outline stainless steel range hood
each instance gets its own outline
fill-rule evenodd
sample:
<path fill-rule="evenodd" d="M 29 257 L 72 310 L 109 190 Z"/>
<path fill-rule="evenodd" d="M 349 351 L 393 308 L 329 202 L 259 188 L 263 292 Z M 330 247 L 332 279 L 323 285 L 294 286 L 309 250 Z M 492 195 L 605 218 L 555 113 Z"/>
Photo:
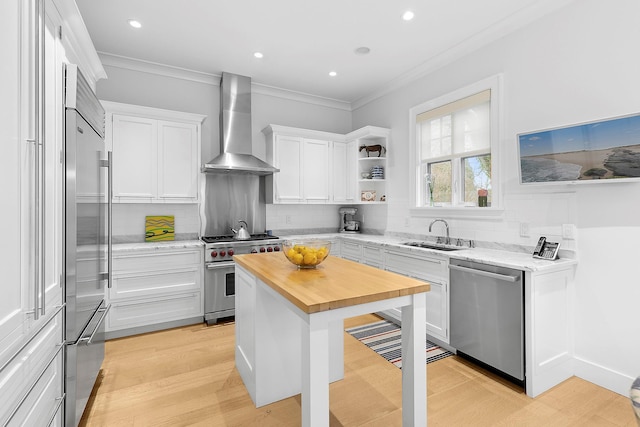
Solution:
<path fill-rule="evenodd" d="M 221 154 L 212 160 L 203 165 L 203 172 L 212 173 L 239 173 L 259 175 L 269 175 L 280 170 L 252 155 L 251 97 L 251 78 L 223 72 L 220 87 L 220 136 Z"/>

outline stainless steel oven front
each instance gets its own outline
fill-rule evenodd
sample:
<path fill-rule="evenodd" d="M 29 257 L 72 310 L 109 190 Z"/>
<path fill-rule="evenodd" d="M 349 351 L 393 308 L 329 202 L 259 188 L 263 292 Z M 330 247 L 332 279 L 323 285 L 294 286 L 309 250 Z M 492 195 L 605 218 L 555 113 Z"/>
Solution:
<path fill-rule="evenodd" d="M 209 324 L 217 323 L 218 319 L 235 315 L 235 263 L 231 260 L 227 261 L 209 262 L 205 264 L 205 271 L 204 312 L 204 320 Z"/>

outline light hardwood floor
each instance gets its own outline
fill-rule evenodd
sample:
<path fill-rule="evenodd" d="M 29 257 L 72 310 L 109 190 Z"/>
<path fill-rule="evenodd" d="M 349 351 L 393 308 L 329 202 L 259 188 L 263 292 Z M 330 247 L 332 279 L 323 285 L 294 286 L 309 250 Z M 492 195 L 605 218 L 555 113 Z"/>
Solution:
<path fill-rule="evenodd" d="M 234 324 L 228 323 L 209 327 L 201 324 L 109 341 L 101 375 L 80 425 L 91 426 L 298 426 L 300 422 L 300 395 L 259 408 L 255 408 L 234 365 Z M 535 399 L 528 398 L 521 390 L 454 356 L 428 364 L 428 424 L 432 426 L 636 426 L 629 399 L 577 378 L 572 378 Z M 401 371 L 345 332 L 345 378 L 330 386 L 331 426 L 401 426 Z M 345 328 L 378 320 L 373 314 L 346 320 Z"/>

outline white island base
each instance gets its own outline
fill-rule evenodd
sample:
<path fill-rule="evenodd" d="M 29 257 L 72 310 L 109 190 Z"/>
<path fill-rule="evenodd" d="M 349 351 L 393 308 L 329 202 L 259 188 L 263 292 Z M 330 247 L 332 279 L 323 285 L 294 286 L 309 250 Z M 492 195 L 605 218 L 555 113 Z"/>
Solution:
<path fill-rule="evenodd" d="M 258 407 L 298 394 L 302 395 L 302 426 L 329 426 L 329 383 L 344 378 L 343 347 L 344 343 L 343 319 L 374 312 L 395 307 L 402 307 L 402 343 L 403 359 L 402 380 L 403 426 L 426 426 L 426 396 L 425 327 L 426 313 L 424 292 L 407 295 L 311 313 L 302 310 L 237 263 L 235 279 L 236 287 L 236 337 L 235 364 L 254 403 Z"/>

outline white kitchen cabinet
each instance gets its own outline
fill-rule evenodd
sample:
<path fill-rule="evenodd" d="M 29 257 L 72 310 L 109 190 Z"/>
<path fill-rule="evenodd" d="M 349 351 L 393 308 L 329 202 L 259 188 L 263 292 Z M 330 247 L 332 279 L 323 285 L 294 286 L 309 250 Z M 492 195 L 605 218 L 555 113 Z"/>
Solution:
<path fill-rule="evenodd" d="M 331 180 L 332 190 L 331 194 L 333 203 L 354 203 L 355 199 L 355 161 L 356 153 L 355 142 L 345 143 L 334 141 L 332 151 L 332 165 Z"/>
<path fill-rule="evenodd" d="M 306 204 L 323 203 L 345 203 L 353 200 L 353 190 L 349 183 L 352 169 L 345 167 L 354 155 L 349 150 L 350 146 L 345 143 L 343 135 L 326 132 L 272 125 L 262 130 L 267 139 L 267 161 L 281 171 L 266 177 L 266 203 L 282 204 L 287 203 Z"/>
<path fill-rule="evenodd" d="M 273 156 L 270 160 L 274 166 L 280 170 L 273 178 L 266 177 L 267 181 L 273 180 L 272 185 L 267 184 L 267 202 L 274 203 L 301 203 L 303 199 L 302 172 L 302 138 L 283 135 L 276 135 L 272 143 Z"/>
<path fill-rule="evenodd" d="M 281 171 L 266 177 L 266 203 L 382 203 L 386 198 L 386 172 L 387 161 L 386 152 L 390 139 L 390 129 L 367 126 L 347 134 L 342 134 L 274 125 L 270 125 L 263 129 L 267 141 L 267 162 L 272 164 Z M 366 151 L 357 152 L 359 145 L 380 145 L 384 147 L 380 157 L 366 157 Z M 385 179 L 363 179 L 361 173 L 370 171 L 375 167 L 381 167 L 385 174 Z M 376 195 L 363 201 L 365 193 Z"/>
<path fill-rule="evenodd" d="M 388 176 L 387 163 L 387 158 L 390 139 L 390 130 L 385 128 L 367 126 L 346 135 L 346 139 L 349 143 L 354 145 L 354 150 L 357 150 L 357 164 L 356 173 L 354 178 L 357 183 L 355 191 L 357 200 L 363 203 L 384 203 L 386 199 L 387 187 L 386 183 Z M 373 175 L 369 178 L 364 178 L 362 173 L 372 173 L 375 167 L 384 172 L 382 177 Z M 382 152 L 368 152 L 360 147 L 367 146 L 374 146 L 379 144 L 382 148 Z"/>
<path fill-rule="evenodd" d="M 370 244 L 362 244 L 362 263 L 367 265 L 381 269 L 384 269 L 385 263 L 385 249 L 381 246 Z"/>
<path fill-rule="evenodd" d="M 24 347 L 10 360 L 10 364 L 0 371 L 0 422 L 4 425 L 46 425 L 58 410 L 63 394 L 62 390 L 64 379 L 62 363 L 62 351 L 64 342 L 63 333 L 63 311 L 60 309 L 48 316 L 46 321 L 31 335 L 32 339 L 26 342 Z"/>
<path fill-rule="evenodd" d="M 341 242 L 341 257 L 355 262 L 362 263 L 362 244 L 358 242 L 355 242 L 343 239 Z"/>
<path fill-rule="evenodd" d="M 113 201 L 121 203 L 195 203 L 199 201 L 200 171 L 201 124 L 205 117 L 201 115 L 105 101 L 101 101 L 106 111 L 106 140 L 113 152 Z"/>
<path fill-rule="evenodd" d="M 573 319 L 573 300 L 575 267 L 570 265 L 550 271 L 525 271 L 524 283 L 525 289 L 524 301 L 525 349 L 526 394 L 531 397 L 535 397 L 565 380 L 575 375 L 573 344 L 574 340 Z"/>
<path fill-rule="evenodd" d="M 329 183 L 330 158 L 329 149 L 331 145 L 331 141 L 304 138 L 302 141 L 302 169 L 303 199 L 308 203 L 326 203 L 330 200 Z"/>
<path fill-rule="evenodd" d="M 449 285 L 448 274 L 448 258 L 432 254 L 419 254 L 412 252 L 397 250 L 386 250 L 385 269 L 396 273 L 430 282 L 431 288 L 427 295 L 427 334 L 447 344 L 449 343 L 449 302 L 448 289 Z M 392 310 L 384 313 L 398 321 L 401 319 L 400 310 Z"/>
<path fill-rule="evenodd" d="M 155 245 L 145 249 L 121 251 L 116 248 L 113 259 L 113 276 L 112 287 L 108 289 L 108 302 L 112 304 L 106 320 L 106 330 L 107 338 L 112 338 L 163 329 L 202 321 L 204 313 L 203 292 L 203 255 L 201 247 L 174 248 L 162 248 Z"/>
<path fill-rule="evenodd" d="M 113 193 L 114 201 L 143 199 L 152 200 L 157 196 L 157 129 L 156 120 L 130 116 L 113 114 L 112 119 L 113 151 Z"/>

